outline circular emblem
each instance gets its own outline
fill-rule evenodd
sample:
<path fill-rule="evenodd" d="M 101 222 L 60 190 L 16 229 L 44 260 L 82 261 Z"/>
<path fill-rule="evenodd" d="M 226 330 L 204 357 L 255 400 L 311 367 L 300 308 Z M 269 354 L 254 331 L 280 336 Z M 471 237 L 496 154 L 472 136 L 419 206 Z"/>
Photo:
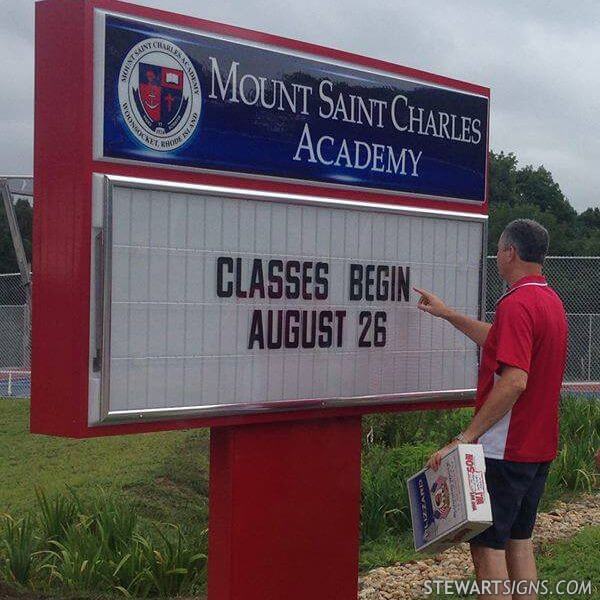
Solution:
<path fill-rule="evenodd" d="M 123 62 L 119 73 L 118 92 L 120 108 L 124 119 L 135 138 L 147 147 L 155 150 L 167 152 L 178 148 L 184 144 L 194 132 L 198 124 L 201 110 L 201 91 L 199 79 L 192 62 L 178 46 L 168 40 L 157 38 L 149 38 L 134 46 L 128 53 Z"/>

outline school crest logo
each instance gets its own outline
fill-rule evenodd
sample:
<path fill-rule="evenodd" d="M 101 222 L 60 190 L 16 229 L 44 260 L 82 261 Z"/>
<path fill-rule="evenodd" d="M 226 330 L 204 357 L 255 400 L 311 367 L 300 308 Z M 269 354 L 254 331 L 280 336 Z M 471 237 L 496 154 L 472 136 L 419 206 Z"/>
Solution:
<path fill-rule="evenodd" d="M 175 150 L 188 141 L 198 126 L 201 108 L 201 90 L 198 75 L 191 61 L 179 47 L 168 40 L 157 38 L 149 38 L 139 43 L 129 51 L 122 64 L 119 75 L 118 93 L 121 112 L 131 132 L 139 142 L 151 149 L 165 152 Z"/>
<path fill-rule="evenodd" d="M 431 487 L 431 494 L 435 519 L 444 519 L 448 516 L 451 507 L 450 492 L 446 477 L 439 475 Z"/>

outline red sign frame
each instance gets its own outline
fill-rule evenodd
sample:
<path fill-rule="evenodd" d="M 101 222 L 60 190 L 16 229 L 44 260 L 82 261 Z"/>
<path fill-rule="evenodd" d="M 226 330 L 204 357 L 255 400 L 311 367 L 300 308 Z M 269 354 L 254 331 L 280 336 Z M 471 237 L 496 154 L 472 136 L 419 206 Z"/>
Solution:
<path fill-rule="evenodd" d="M 257 600 L 286 597 L 291 600 L 357 598 L 360 492 L 361 415 L 365 413 L 454 408 L 473 404 L 462 399 L 268 413 L 237 416 L 185 419 L 89 427 L 88 422 L 92 200 L 92 173 L 294 194 L 387 203 L 438 210 L 487 214 L 487 199 L 482 205 L 296 183 L 99 161 L 93 159 L 93 28 L 95 8 L 221 34 L 418 79 L 454 89 L 490 96 L 487 88 L 361 56 L 285 38 L 111 0 L 45 0 L 36 4 L 35 95 L 35 166 L 34 257 L 31 432 L 77 438 L 212 426 L 210 468 L 209 598 L 214 600 L 243 598 Z"/>
<path fill-rule="evenodd" d="M 34 217 L 34 259 L 35 284 L 33 293 L 32 384 L 31 432 L 80 438 L 107 435 L 190 428 L 241 425 L 297 420 L 357 416 L 365 413 L 453 407 L 471 405 L 471 400 L 444 400 L 405 405 L 384 405 L 322 409 L 208 418 L 188 418 L 120 425 L 88 427 L 88 396 L 90 309 L 90 242 L 92 211 L 92 173 L 97 172 L 113 175 L 307 195 L 390 203 L 437 210 L 487 214 L 487 194 L 484 204 L 463 203 L 410 196 L 262 179 L 255 179 L 93 160 L 93 31 L 94 9 L 103 9 L 140 18 L 152 19 L 171 25 L 198 29 L 341 61 L 361 67 L 372 68 L 490 97 L 488 88 L 350 53 L 241 28 L 110 0 L 46 0 L 36 4 L 35 159 L 36 210 Z"/>

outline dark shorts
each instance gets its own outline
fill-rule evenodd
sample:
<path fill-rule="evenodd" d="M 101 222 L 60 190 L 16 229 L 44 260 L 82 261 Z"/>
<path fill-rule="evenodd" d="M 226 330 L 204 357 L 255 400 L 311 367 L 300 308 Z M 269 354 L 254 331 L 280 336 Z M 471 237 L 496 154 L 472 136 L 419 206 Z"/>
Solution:
<path fill-rule="evenodd" d="M 546 462 L 528 463 L 486 458 L 486 482 L 491 501 L 493 525 L 471 539 L 471 544 L 498 549 L 504 549 L 509 539 L 527 539 L 531 537 L 536 519 L 538 505 L 543 492 L 551 461 Z"/>

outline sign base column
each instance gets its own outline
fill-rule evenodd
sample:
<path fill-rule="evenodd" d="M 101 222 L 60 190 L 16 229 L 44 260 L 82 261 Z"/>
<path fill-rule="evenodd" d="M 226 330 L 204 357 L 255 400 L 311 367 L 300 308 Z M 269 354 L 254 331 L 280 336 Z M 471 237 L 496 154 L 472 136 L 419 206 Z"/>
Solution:
<path fill-rule="evenodd" d="M 359 543 L 361 434 L 361 416 L 215 428 L 211 430 L 209 557 L 208 600 L 355 600 L 357 596 Z"/>

